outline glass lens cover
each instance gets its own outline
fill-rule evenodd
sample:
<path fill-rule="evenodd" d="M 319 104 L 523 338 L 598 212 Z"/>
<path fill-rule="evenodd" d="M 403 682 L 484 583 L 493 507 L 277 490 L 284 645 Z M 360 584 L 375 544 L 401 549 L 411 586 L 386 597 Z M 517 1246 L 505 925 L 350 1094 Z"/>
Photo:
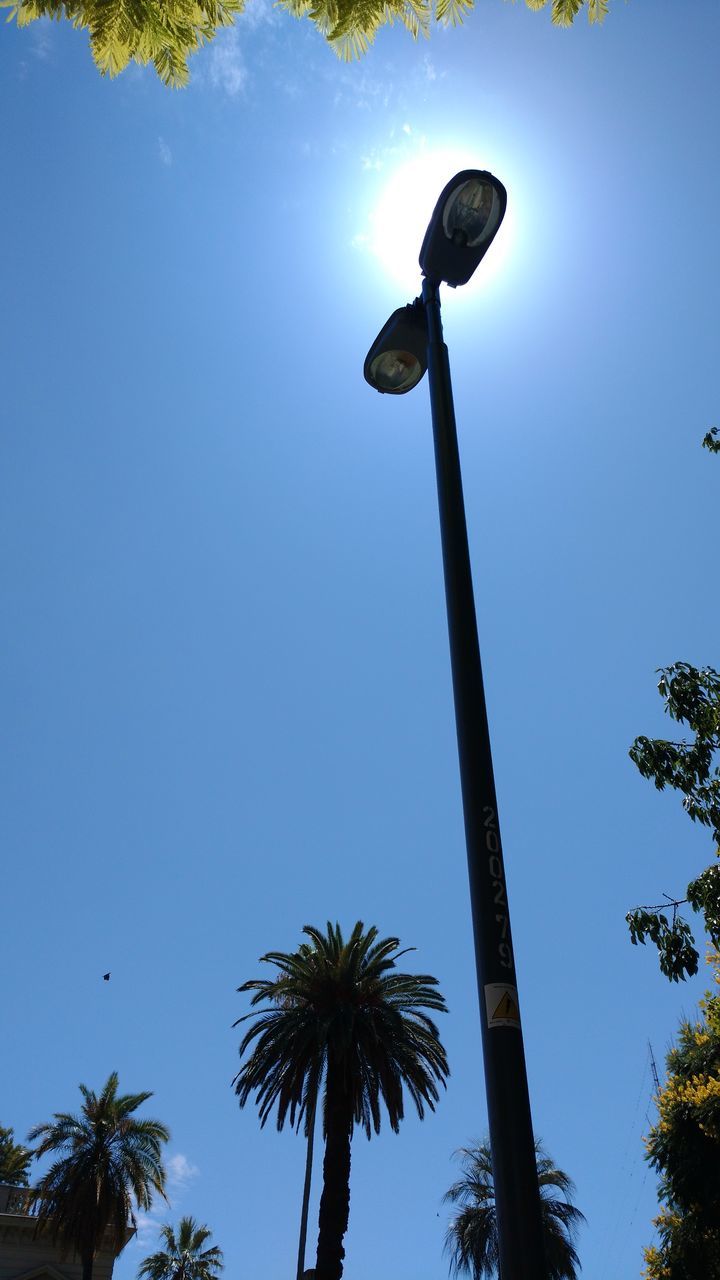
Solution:
<path fill-rule="evenodd" d="M 455 244 L 475 248 L 491 237 L 497 225 L 500 211 L 500 204 L 496 189 L 490 184 L 474 178 L 462 184 L 452 192 L 447 201 L 443 213 L 443 226 L 446 236 Z"/>
<path fill-rule="evenodd" d="M 410 389 L 422 378 L 423 372 L 422 366 L 416 357 L 407 351 L 399 350 L 390 350 L 380 354 L 370 363 L 370 374 L 372 379 L 377 386 L 387 391 L 405 391 Z"/>

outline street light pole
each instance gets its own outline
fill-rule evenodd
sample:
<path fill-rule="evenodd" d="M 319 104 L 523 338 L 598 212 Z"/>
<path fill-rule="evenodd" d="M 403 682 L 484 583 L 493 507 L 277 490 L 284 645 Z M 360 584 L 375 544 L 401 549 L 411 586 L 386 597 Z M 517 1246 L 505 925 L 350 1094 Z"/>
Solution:
<path fill-rule="evenodd" d="M 501 1280 L 546 1280 L 539 1189 L 499 822 L 482 673 L 448 353 L 443 337 L 438 283 L 426 277 L 421 292 L 427 324 L 427 352 L 446 600 L 480 1010 L 486 1088 L 499 1242 Z"/>
<path fill-rule="evenodd" d="M 475 949 L 499 1247 L 501 1280 L 547 1280 L 540 1199 L 505 877 L 479 647 L 448 354 L 442 335 L 439 285 L 461 286 L 469 281 L 496 236 L 506 210 L 507 194 L 500 180 L 484 170 L 462 170 L 443 189 L 425 233 L 418 260 L 423 274 L 422 298 L 393 312 L 364 359 L 365 381 L 382 393 L 405 394 L 419 384 L 427 367 L 429 375 L 447 611 Z"/>

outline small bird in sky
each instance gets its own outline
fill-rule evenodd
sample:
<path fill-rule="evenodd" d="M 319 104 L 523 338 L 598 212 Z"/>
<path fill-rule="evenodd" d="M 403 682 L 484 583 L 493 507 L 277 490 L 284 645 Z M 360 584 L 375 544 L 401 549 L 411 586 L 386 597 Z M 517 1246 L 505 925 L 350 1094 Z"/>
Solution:
<path fill-rule="evenodd" d="M 110 976 L 111 976 L 110 972 L 108 972 L 103 975 L 103 980 L 107 982 L 108 981 L 110 980 Z"/>

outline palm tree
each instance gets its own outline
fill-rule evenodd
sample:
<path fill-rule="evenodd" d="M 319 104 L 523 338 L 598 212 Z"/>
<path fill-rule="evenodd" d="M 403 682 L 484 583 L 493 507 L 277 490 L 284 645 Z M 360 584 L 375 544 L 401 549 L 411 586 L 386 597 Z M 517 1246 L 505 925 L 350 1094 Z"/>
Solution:
<path fill-rule="evenodd" d="M 8 1184 L 15 1187 L 21 1186 L 28 1187 L 28 1170 L 32 1160 L 33 1152 L 14 1142 L 14 1133 L 12 1128 L 4 1128 L 0 1125 L 0 1184 Z"/>
<path fill-rule="evenodd" d="M 378 931 L 358 922 L 346 942 L 339 927 L 328 922 L 326 933 L 307 925 L 303 931 L 309 939 L 294 953 L 271 952 L 261 958 L 279 971 L 272 979 L 248 981 L 237 990 L 252 993 L 253 1023 L 240 1044 L 240 1056 L 250 1053 L 233 1083 L 242 1107 L 254 1092 L 262 1125 L 276 1107 L 279 1130 L 287 1119 L 299 1128 L 316 1099 L 322 1095 L 322 1123 L 325 1144 L 315 1280 L 341 1280 L 344 1254 L 343 1241 L 349 1218 L 351 1141 L 355 1125 L 362 1127 L 368 1138 L 380 1131 L 382 1101 L 391 1127 L 396 1133 L 404 1116 L 404 1087 L 422 1119 L 426 1105 L 433 1111 L 450 1069 L 435 1025 L 424 1010 L 447 1011 L 434 977 L 395 972 L 399 943 L 397 938 L 378 939 Z"/>
<path fill-rule="evenodd" d="M 47 1228 L 53 1240 L 59 1240 L 65 1251 L 78 1255 L 82 1264 L 82 1280 L 92 1280 L 93 1261 L 108 1231 L 116 1254 L 125 1246 L 129 1223 L 135 1228 L 134 1206 L 146 1211 L 151 1205 L 153 1191 L 164 1197 L 165 1173 L 161 1159 L 162 1144 L 170 1139 L 168 1129 L 156 1120 L 133 1118 L 133 1114 L 152 1094 L 148 1092 L 118 1096 L 118 1073 L 112 1072 L 99 1095 L 81 1084 L 79 1088 L 84 1099 L 80 1116 L 57 1112 L 51 1122 L 39 1125 L 28 1134 L 30 1141 L 40 1140 L 35 1152 L 37 1159 L 50 1152 L 58 1157 L 33 1191 L 38 1210 L 38 1229 Z"/>
<path fill-rule="evenodd" d="M 450 1187 L 443 1200 L 459 1206 L 459 1211 L 448 1227 L 445 1247 L 450 1256 L 450 1272 L 454 1277 L 466 1272 L 474 1280 L 488 1280 L 499 1275 L 499 1248 L 490 1143 L 478 1143 L 455 1154 L 461 1158 L 462 1177 Z M 540 1143 L 536 1141 L 536 1159 L 541 1198 L 543 1229 L 548 1280 L 575 1280 L 581 1264 L 573 1243 L 579 1226 L 585 1220 L 584 1215 L 570 1202 L 575 1187 L 569 1176 L 555 1167 Z M 555 1190 L 564 1198 L 554 1198 Z"/>
<path fill-rule="evenodd" d="M 181 1217 L 177 1237 L 172 1227 L 166 1224 L 160 1229 L 165 1248 L 151 1255 L 143 1261 L 138 1271 L 138 1277 L 142 1280 L 216 1280 L 224 1266 L 222 1250 L 218 1246 L 202 1249 L 213 1233 L 205 1226 L 201 1226 L 191 1217 Z"/>

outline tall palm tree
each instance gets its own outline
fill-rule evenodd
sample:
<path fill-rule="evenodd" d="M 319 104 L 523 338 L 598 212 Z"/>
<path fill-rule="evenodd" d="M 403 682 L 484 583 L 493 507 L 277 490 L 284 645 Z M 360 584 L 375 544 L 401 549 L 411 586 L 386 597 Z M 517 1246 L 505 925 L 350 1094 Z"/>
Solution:
<path fill-rule="evenodd" d="M 272 979 L 248 981 L 237 990 L 252 993 L 253 1023 L 240 1044 L 240 1056 L 249 1055 L 233 1083 L 242 1107 L 254 1092 L 262 1125 L 276 1107 L 278 1129 L 288 1120 L 299 1128 L 316 1096 L 322 1096 L 322 1121 L 325 1144 L 315 1280 L 341 1280 L 345 1252 L 343 1242 L 349 1218 L 351 1141 L 355 1124 L 369 1137 L 380 1130 L 382 1101 L 391 1127 L 396 1133 L 404 1114 L 404 1088 L 409 1094 L 421 1119 L 426 1106 L 433 1110 L 450 1069 L 436 1026 L 424 1010 L 447 1011 L 434 977 L 395 972 L 399 943 L 397 938 L 378 939 L 378 931 L 358 922 L 346 942 L 339 927 L 328 922 L 326 934 L 309 925 L 303 931 L 309 939 L 293 953 L 271 952 L 261 958 L 279 971 Z"/>
<path fill-rule="evenodd" d="M 138 1271 L 139 1280 L 216 1280 L 224 1266 L 222 1250 L 216 1246 L 202 1249 L 213 1233 L 204 1225 L 200 1225 L 191 1217 L 187 1216 L 180 1219 L 177 1237 L 171 1225 L 163 1225 L 160 1233 L 166 1247 L 144 1259 Z"/>
<path fill-rule="evenodd" d="M 28 1134 L 30 1141 L 40 1140 L 34 1154 L 38 1159 L 50 1152 L 58 1157 L 36 1187 L 33 1195 L 38 1209 L 38 1229 L 46 1228 L 53 1240 L 59 1240 L 65 1252 L 77 1254 L 82 1262 L 82 1280 L 92 1280 L 94 1258 L 108 1232 L 116 1255 L 126 1244 L 128 1225 L 135 1227 L 134 1206 L 147 1211 L 155 1191 L 164 1197 L 165 1173 L 161 1160 L 162 1144 L 170 1139 L 168 1129 L 157 1120 L 135 1119 L 133 1113 L 153 1094 L 146 1092 L 118 1096 L 118 1073 L 112 1072 L 99 1095 L 80 1084 L 83 1101 L 80 1116 L 57 1112 L 51 1122 L 39 1125 Z"/>
<path fill-rule="evenodd" d="M 450 1273 L 456 1277 L 465 1272 L 475 1280 L 488 1280 L 499 1275 L 499 1248 L 490 1143 L 477 1143 L 456 1153 L 461 1159 L 462 1175 L 449 1189 L 444 1200 L 460 1207 L 447 1229 L 445 1247 L 450 1256 Z M 584 1215 L 570 1202 L 575 1187 L 569 1176 L 557 1168 L 536 1140 L 536 1159 L 541 1198 L 544 1242 L 548 1280 L 575 1280 L 581 1264 L 573 1243 L 579 1226 L 585 1220 Z"/>
<path fill-rule="evenodd" d="M 4 1128 L 0 1125 L 0 1184 L 8 1184 L 15 1187 L 21 1186 L 28 1187 L 28 1171 L 33 1155 L 32 1151 L 14 1142 L 14 1133 L 12 1128 Z"/>

